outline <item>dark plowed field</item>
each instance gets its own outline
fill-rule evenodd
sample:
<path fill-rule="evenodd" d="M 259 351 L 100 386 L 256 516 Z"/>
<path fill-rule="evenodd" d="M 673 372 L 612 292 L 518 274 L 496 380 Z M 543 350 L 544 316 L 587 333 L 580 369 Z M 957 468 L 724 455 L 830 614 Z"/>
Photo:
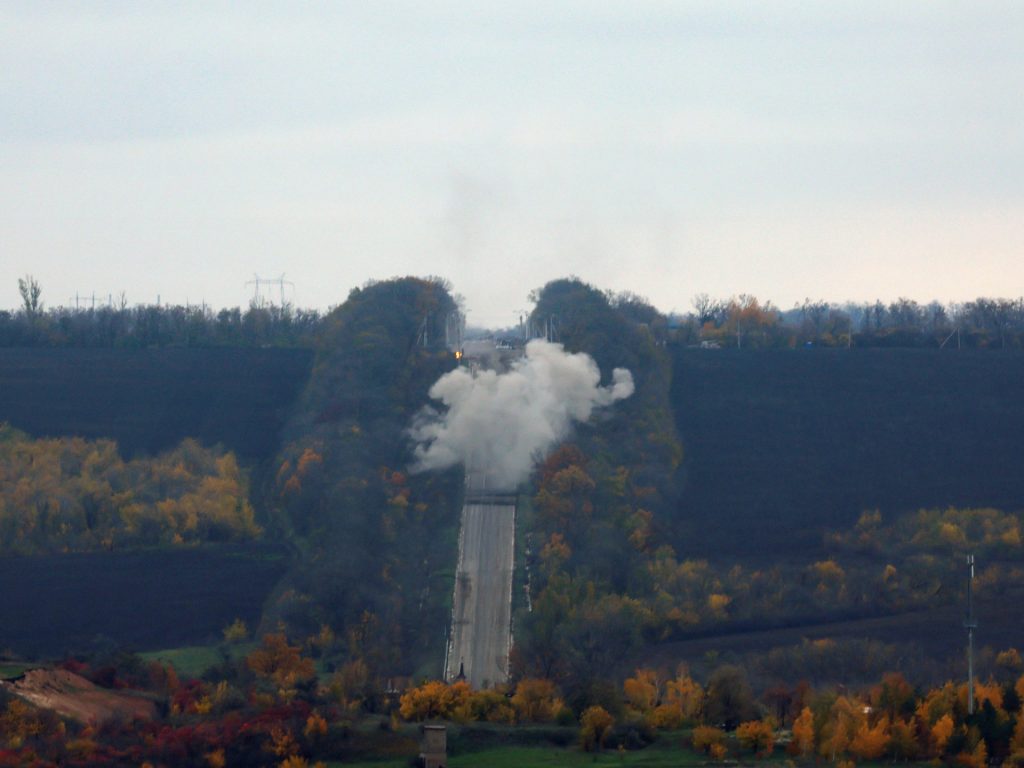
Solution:
<path fill-rule="evenodd" d="M 28 657 L 56 657 L 68 652 L 97 650 L 114 644 L 138 651 L 205 643 L 219 639 L 222 629 L 238 617 L 253 626 L 269 593 L 285 571 L 286 559 L 282 551 L 264 546 L 53 555 L 25 557 L 0 557 L 2 620 L 0 624 L 0 653 L 7 649 Z"/>
<path fill-rule="evenodd" d="M 72 435 L 116 439 L 124 454 L 154 453 L 171 447 L 187 436 L 209 445 L 220 443 L 252 463 L 273 456 L 288 410 L 307 381 L 313 354 L 303 349 L 238 349 L 232 348 L 132 350 L 90 349 L 20 349 L 0 348 L 0 418 L 35 437 Z"/>
<path fill-rule="evenodd" d="M 898 349 L 765 351 L 680 349 L 675 352 L 672 399 L 684 448 L 684 479 L 678 519 L 679 547 L 685 554 L 776 558 L 820 544 L 822 529 L 851 526 L 863 510 L 879 508 L 886 517 L 924 507 L 995 507 L 1007 510 L 1024 510 L 1024 354 L 1019 352 Z"/>

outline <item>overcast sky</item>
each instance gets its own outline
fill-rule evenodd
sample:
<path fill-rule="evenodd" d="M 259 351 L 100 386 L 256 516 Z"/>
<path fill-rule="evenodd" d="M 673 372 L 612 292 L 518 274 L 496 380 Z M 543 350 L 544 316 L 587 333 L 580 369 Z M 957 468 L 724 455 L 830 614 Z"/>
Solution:
<path fill-rule="evenodd" d="M 370 278 L 441 274 L 464 296 L 473 325 L 509 325 L 533 288 L 572 273 L 602 288 L 635 291 L 664 311 L 689 309 L 692 295 L 753 293 L 786 309 L 804 298 L 956 300 L 1024 294 L 1024 2 L 1006 2 L 643 2 L 280 2 L 0 2 L 0 308 L 18 305 L 17 277 L 31 272 L 40 282 L 47 305 L 68 304 L 78 294 L 126 294 L 128 301 L 245 305 L 252 276 L 287 276 L 300 306 L 328 307 Z"/>

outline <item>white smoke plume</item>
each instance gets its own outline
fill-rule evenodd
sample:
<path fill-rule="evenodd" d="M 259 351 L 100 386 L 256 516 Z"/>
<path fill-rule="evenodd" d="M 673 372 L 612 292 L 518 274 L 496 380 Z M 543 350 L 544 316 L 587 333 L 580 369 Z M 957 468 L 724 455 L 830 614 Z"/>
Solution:
<path fill-rule="evenodd" d="M 601 388 L 599 368 L 588 354 L 565 352 L 562 345 L 535 339 L 527 344 L 524 357 L 516 361 L 507 373 L 485 370 L 474 373 L 462 367 L 442 376 L 432 387 L 428 394 L 447 408 L 442 413 L 428 407 L 417 419 L 410 432 L 416 444 L 413 471 L 441 470 L 461 463 L 470 468 L 487 471 L 492 487 L 512 488 L 528 476 L 535 462 L 543 458 L 556 444 L 567 436 L 574 422 L 588 420 L 595 408 L 603 407 L 634 394 L 634 383 L 630 370 L 615 368 L 611 385 Z"/>

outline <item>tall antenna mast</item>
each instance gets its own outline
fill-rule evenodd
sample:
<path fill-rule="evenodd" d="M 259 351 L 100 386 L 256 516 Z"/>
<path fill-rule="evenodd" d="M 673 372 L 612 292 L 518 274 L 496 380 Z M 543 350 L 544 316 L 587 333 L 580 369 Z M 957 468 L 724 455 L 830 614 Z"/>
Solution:
<path fill-rule="evenodd" d="M 972 596 L 972 583 L 974 578 L 975 564 L 974 554 L 968 554 L 966 560 L 968 569 L 967 584 L 967 614 L 964 624 L 968 632 L 968 714 L 973 715 L 975 711 L 974 680 L 973 658 L 974 654 L 974 631 L 978 625 L 973 615 Z"/>

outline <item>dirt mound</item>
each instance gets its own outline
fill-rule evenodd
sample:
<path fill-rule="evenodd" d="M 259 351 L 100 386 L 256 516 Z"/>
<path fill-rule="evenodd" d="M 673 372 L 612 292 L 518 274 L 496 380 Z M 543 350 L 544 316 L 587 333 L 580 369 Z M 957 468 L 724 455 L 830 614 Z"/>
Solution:
<path fill-rule="evenodd" d="M 113 719 L 122 719 L 130 721 L 136 719 L 155 719 L 158 713 L 154 702 L 137 694 L 100 688 L 84 678 L 66 670 L 35 669 L 26 672 L 24 676 L 14 681 L 0 683 L 4 689 L 41 708 L 52 710 L 63 717 L 86 723 L 100 723 Z"/>

